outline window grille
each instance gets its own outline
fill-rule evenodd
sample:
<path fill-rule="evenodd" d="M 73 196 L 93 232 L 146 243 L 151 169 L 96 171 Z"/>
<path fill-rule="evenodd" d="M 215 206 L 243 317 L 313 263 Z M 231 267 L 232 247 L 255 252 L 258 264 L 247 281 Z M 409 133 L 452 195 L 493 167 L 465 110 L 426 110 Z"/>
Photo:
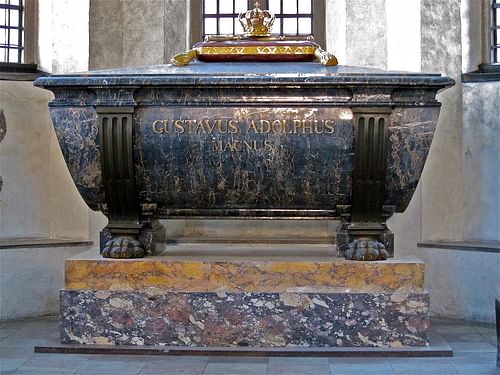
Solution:
<path fill-rule="evenodd" d="M 309 35 L 313 34 L 312 26 L 313 22 L 313 13 L 312 0 L 269 0 L 269 10 L 275 14 L 276 20 L 272 32 L 287 35 Z"/>
<path fill-rule="evenodd" d="M 258 1 L 252 0 L 202 0 L 202 36 L 213 35 L 238 34 L 243 33 L 243 30 L 238 19 L 238 14 L 246 11 L 255 7 L 255 3 L 258 2 L 261 9 L 267 9 L 274 13 L 276 18 L 271 32 L 275 34 L 294 35 L 309 35 L 313 34 L 318 39 L 317 33 L 324 28 L 324 24 L 315 34 L 314 25 L 315 21 L 314 16 L 317 6 L 324 5 L 322 0 L 262 0 Z M 319 41 L 322 41 L 323 36 L 319 36 Z"/>
<path fill-rule="evenodd" d="M 491 21 L 491 61 L 496 64 L 500 63 L 500 0 L 492 0 L 492 6 L 491 10 L 492 14 Z"/>
<path fill-rule="evenodd" d="M 23 0 L 0 0 L 0 62 L 13 63 L 23 63 L 24 56 L 24 27 L 23 23 L 24 19 L 24 7 Z"/>

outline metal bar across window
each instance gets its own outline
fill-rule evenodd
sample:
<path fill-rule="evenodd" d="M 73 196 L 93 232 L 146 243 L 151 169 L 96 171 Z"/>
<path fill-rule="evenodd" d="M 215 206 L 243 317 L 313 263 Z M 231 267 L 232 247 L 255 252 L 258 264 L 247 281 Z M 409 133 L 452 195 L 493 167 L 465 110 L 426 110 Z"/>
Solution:
<path fill-rule="evenodd" d="M 272 32 L 276 34 L 299 35 L 313 35 L 314 13 L 313 0 L 262 0 L 258 2 L 261 9 L 269 9 L 276 15 L 276 21 Z M 257 1 L 253 0 L 248 1 L 242 0 L 202 0 L 202 33 L 203 37 L 207 35 L 236 34 L 242 31 L 238 23 L 238 15 L 243 12 L 242 5 L 246 5 L 247 9 L 251 9 L 255 7 Z M 231 7 L 231 12 L 227 11 L 229 3 Z M 302 9 L 309 9 L 309 12 L 299 11 Z M 231 27 L 228 27 L 230 23 L 226 20 L 231 20 Z M 271 1 L 274 6 L 270 9 Z M 287 7 L 293 2 L 293 6 Z M 294 9 L 294 11 L 289 11 L 289 9 Z M 224 4 L 224 12 L 222 6 Z M 279 9 L 276 9 L 278 5 Z"/>
<path fill-rule="evenodd" d="M 24 9 L 23 0 L 5 0 L 0 3 L 0 62 L 15 63 L 23 63 L 24 39 L 24 27 L 23 23 L 24 17 Z"/>

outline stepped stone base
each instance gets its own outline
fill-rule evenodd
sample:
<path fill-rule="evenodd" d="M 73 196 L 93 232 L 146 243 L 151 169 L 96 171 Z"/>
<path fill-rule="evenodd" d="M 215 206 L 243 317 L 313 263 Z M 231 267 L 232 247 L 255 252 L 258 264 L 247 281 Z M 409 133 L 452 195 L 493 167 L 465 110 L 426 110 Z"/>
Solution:
<path fill-rule="evenodd" d="M 205 346 L 296 347 L 332 347 L 337 346 L 390 347 L 427 345 L 427 333 L 429 325 L 429 296 L 423 289 L 424 264 L 416 258 L 396 258 L 383 262 L 355 262 L 329 256 L 322 256 L 317 252 L 320 247 L 305 248 L 288 257 L 266 258 L 250 256 L 199 257 L 184 251 L 177 254 L 174 246 L 160 256 L 131 260 L 101 259 L 97 251 L 66 260 L 66 287 L 61 292 L 61 340 L 65 343 Z M 317 254 L 309 258 L 298 254 Z"/>

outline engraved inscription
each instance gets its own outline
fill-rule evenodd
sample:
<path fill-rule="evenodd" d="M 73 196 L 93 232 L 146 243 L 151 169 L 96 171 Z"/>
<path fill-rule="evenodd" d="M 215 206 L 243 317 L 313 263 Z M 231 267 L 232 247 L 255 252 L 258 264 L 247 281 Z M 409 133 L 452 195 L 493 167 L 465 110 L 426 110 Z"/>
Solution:
<path fill-rule="evenodd" d="M 290 134 L 335 134 L 334 120 L 328 119 L 300 119 L 294 118 L 269 120 L 265 119 L 256 120 L 252 119 L 239 120 L 232 118 L 215 118 L 191 119 L 156 119 L 152 121 L 151 126 L 154 133 L 162 135 L 167 134 L 209 135 L 220 134 L 237 134 L 244 133 L 248 135 L 257 134 L 282 134 L 286 135 Z M 270 152 L 275 148 L 275 143 L 268 139 L 264 140 L 239 140 L 225 141 L 215 138 L 212 142 L 212 149 L 217 152 L 263 151 Z"/>
<path fill-rule="evenodd" d="M 275 208 L 292 209 L 306 206 L 312 209 L 331 209 L 340 204 L 347 204 L 350 198 L 353 145 L 353 113 L 349 108 L 253 107 L 194 107 L 173 106 L 169 107 L 144 107 L 136 109 L 134 123 L 135 150 L 137 183 L 141 200 L 157 202 L 159 211 L 164 208 L 248 209 L 265 207 L 272 201 Z"/>
<path fill-rule="evenodd" d="M 245 124 L 240 124 L 240 121 L 232 119 L 221 118 L 219 119 L 203 119 L 199 120 L 193 119 L 172 119 L 154 120 L 151 125 L 154 132 L 158 134 L 170 133 L 183 134 L 212 134 L 216 133 L 227 134 L 231 134 L 242 133 L 242 127 L 247 134 L 262 134 L 276 133 L 287 134 L 331 134 L 335 133 L 334 120 L 298 119 L 276 119 L 271 121 L 263 119 L 259 120 L 247 120 Z"/>

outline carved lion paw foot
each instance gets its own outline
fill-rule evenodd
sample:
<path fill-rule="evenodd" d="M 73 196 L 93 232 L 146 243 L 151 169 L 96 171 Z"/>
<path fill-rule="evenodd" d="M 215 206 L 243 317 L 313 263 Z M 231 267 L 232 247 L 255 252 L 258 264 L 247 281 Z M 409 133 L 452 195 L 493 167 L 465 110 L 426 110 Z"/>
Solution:
<path fill-rule="evenodd" d="M 142 245 L 139 241 L 127 238 L 117 238 L 107 242 L 102 252 L 102 256 L 106 258 L 141 258 L 145 256 L 144 249 Z"/>
<path fill-rule="evenodd" d="M 366 261 L 377 260 L 386 260 L 388 256 L 388 252 L 387 252 L 383 243 L 374 241 L 359 240 L 355 240 L 350 243 L 348 248 L 345 253 L 345 259 L 352 260 Z"/>

